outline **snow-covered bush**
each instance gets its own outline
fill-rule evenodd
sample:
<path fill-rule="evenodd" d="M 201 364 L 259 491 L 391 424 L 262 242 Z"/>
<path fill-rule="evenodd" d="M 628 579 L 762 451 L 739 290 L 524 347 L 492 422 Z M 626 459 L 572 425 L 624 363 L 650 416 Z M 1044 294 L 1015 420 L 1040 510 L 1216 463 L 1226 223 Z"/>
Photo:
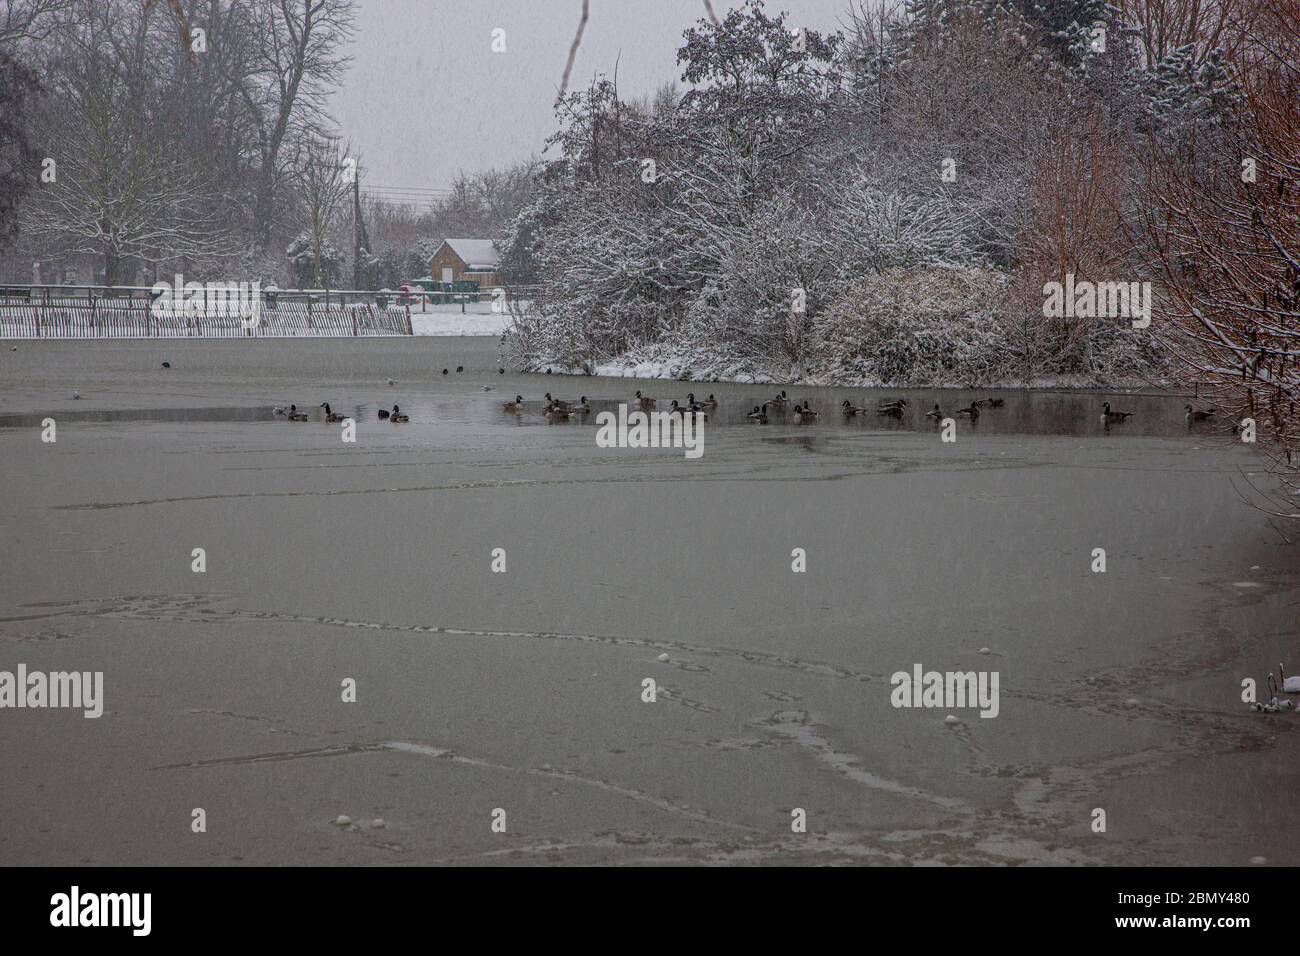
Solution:
<path fill-rule="evenodd" d="M 1016 359 L 1007 349 L 1007 336 L 1000 317 L 1005 279 L 997 272 L 936 267 L 892 268 L 855 284 L 818 318 L 813 328 L 817 343 L 811 357 L 810 377 L 831 384 L 906 386 L 914 385 L 978 385 L 999 382 L 1013 373 Z"/>

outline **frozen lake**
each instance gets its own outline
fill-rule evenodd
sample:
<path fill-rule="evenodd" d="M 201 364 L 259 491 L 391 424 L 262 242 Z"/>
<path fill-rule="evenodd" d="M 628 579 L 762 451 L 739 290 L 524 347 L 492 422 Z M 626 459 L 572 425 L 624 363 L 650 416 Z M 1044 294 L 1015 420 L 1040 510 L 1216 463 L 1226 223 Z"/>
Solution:
<path fill-rule="evenodd" d="M 1240 700 L 1241 683 L 1285 662 L 1298 673 L 1296 553 L 1239 494 L 1262 479 L 1258 456 L 1215 429 L 1187 430 L 1179 397 L 1060 393 L 887 391 L 910 399 L 907 417 L 846 421 L 834 410 L 844 398 L 872 406 L 878 393 L 785 387 L 823 412 L 816 426 L 747 422 L 748 409 L 781 387 L 500 374 L 496 339 L 452 337 L 321 341 L 26 342 L 0 354 L 0 530 L 8 543 L 0 591 L 0 669 L 103 671 L 104 717 L 65 710 L 1 710 L 0 859 L 12 864 L 759 863 L 1120 863 L 1248 865 L 1253 856 L 1286 864 L 1300 851 L 1297 714 L 1252 714 Z M 544 425 L 543 392 L 610 410 L 639 388 L 660 400 L 717 394 L 700 460 L 669 449 L 597 448 L 592 420 Z M 970 709 L 893 707 L 891 674 L 924 670 L 998 672 L 1001 699 L 996 719 Z M 923 412 L 937 400 L 946 412 L 991 394 L 1005 399 L 944 444 Z M 318 418 L 322 401 L 359 422 L 354 445 Z M 1136 417 L 1104 432 L 1098 414 L 1106 398 Z M 296 402 L 314 421 L 288 424 L 270 411 Z M 396 427 L 374 416 L 397 402 L 413 421 Z M 43 418 L 57 420 L 57 442 L 40 442 Z M 517 393 L 529 402 L 520 416 L 500 410 Z M 207 833 L 190 832 L 195 807 L 206 810 Z M 805 811 L 808 832 L 791 832 L 793 810 Z M 192 549 L 204 548 L 206 572 L 192 572 Z M 1093 573 L 1095 548 L 1106 549 L 1106 573 Z M 506 832 L 492 832 L 494 810 L 506 811 Z"/>

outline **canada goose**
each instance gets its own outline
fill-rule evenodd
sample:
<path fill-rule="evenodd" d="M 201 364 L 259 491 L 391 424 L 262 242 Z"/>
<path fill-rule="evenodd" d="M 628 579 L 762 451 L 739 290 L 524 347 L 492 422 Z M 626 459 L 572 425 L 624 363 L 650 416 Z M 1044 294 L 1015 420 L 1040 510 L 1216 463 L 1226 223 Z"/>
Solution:
<path fill-rule="evenodd" d="M 955 413 L 958 416 L 968 416 L 973 420 L 977 419 L 980 413 L 977 403 L 973 403 L 969 408 L 958 408 Z"/>
<path fill-rule="evenodd" d="M 639 389 L 635 393 L 634 407 L 640 409 L 653 409 L 656 404 L 656 400 L 647 396 L 643 396 Z"/>
<path fill-rule="evenodd" d="M 287 417 L 288 421 L 305 422 L 309 420 L 308 415 L 304 412 L 297 411 L 296 404 L 291 404 Z"/>
<path fill-rule="evenodd" d="M 170 362 L 166 361 L 165 361 L 161 363 L 163 368 L 170 368 L 171 366 Z"/>
<path fill-rule="evenodd" d="M 747 414 L 748 419 L 756 421 L 760 424 L 768 424 L 767 405 L 765 404 L 762 406 L 755 406 L 752 412 Z"/>
<path fill-rule="evenodd" d="M 544 397 L 548 404 L 561 409 L 570 409 L 571 403 L 567 401 L 552 397 L 551 393 L 547 392 Z"/>
<path fill-rule="evenodd" d="M 897 418 L 901 418 L 903 414 L 903 407 L 895 405 L 888 405 L 877 408 L 877 415 L 886 416 Z"/>
<path fill-rule="evenodd" d="M 701 411 L 711 406 L 704 402 L 696 401 L 693 391 L 692 393 L 688 393 L 687 400 L 687 406 L 692 410 L 697 411 Z"/>
<path fill-rule="evenodd" d="M 463 373 L 464 368 L 462 367 L 464 366 L 457 366 L 456 371 L 458 374 Z"/>
<path fill-rule="evenodd" d="M 939 420 L 944 417 L 942 412 L 938 403 L 936 403 L 931 411 L 926 413 L 926 418 L 931 419 Z"/>
<path fill-rule="evenodd" d="M 389 416 L 390 423 L 405 423 L 410 421 L 409 416 L 400 412 L 399 406 L 395 404 Z"/>
<path fill-rule="evenodd" d="M 708 397 L 698 403 L 701 407 L 708 408 L 717 408 L 719 403 L 711 392 Z"/>
<path fill-rule="evenodd" d="M 1214 416 L 1216 410 L 1194 410 L 1192 405 L 1185 405 L 1186 419 L 1188 423 L 1204 421 Z"/>
<path fill-rule="evenodd" d="M 973 402 L 973 405 L 984 407 L 1003 407 L 1005 403 L 1005 399 L 986 398 Z"/>
<path fill-rule="evenodd" d="M 795 423 L 813 423 L 817 417 L 818 413 L 810 408 L 807 400 L 804 400 L 802 407 L 796 405 L 793 416 Z"/>
<path fill-rule="evenodd" d="M 522 412 L 524 409 L 524 403 L 521 395 L 517 395 L 515 400 L 503 403 L 503 410 L 507 412 Z"/>
<path fill-rule="evenodd" d="M 703 420 L 707 421 L 707 415 L 701 409 L 694 406 L 682 406 L 674 399 L 669 410 L 669 414 L 680 414 L 684 419 L 689 416 L 699 415 Z"/>
<path fill-rule="evenodd" d="M 547 422 L 565 421 L 570 417 L 568 409 L 551 404 L 546 407 L 544 416 Z"/>
<path fill-rule="evenodd" d="M 386 409 L 378 409 L 378 418 L 381 420 L 387 420 L 390 416 L 390 412 Z"/>
<path fill-rule="evenodd" d="M 1103 425 L 1108 425 L 1112 422 L 1121 423 L 1134 414 L 1130 412 L 1112 411 L 1109 402 L 1103 402 L 1103 412 L 1101 417 Z"/>
<path fill-rule="evenodd" d="M 853 417 L 866 412 L 867 408 L 852 405 L 850 401 L 846 399 L 842 403 L 841 407 L 845 415 L 849 417 Z"/>
<path fill-rule="evenodd" d="M 569 408 L 570 412 L 574 414 L 590 414 L 591 408 L 585 395 L 580 398 L 578 404 Z"/>
<path fill-rule="evenodd" d="M 1300 694 L 1300 676 L 1286 677 L 1283 664 L 1279 662 L 1279 673 L 1281 681 L 1281 688 L 1284 693 L 1293 693 Z"/>
<path fill-rule="evenodd" d="M 789 402 L 786 391 L 782 390 L 778 395 L 771 399 L 769 403 L 777 407 L 782 407 Z"/>
<path fill-rule="evenodd" d="M 902 408 L 907 406 L 908 402 L 906 398 L 897 398 L 899 399 L 886 400 L 880 403 L 878 407 L 897 407 Z"/>
<path fill-rule="evenodd" d="M 334 413 L 332 413 L 329 403 L 322 403 L 319 407 L 323 408 L 326 413 L 325 419 L 326 423 L 340 423 L 345 421 L 346 416 Z"/>

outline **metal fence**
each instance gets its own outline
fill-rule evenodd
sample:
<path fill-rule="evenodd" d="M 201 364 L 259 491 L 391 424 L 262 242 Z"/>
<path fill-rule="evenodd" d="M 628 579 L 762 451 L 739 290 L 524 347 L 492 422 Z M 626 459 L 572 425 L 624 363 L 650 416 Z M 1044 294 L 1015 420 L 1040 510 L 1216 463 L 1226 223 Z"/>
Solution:
<path fill-rule="evenodd" d="M 376 336 L 412 334 L 410 304 L 399 304 L 396 295 L 352 290 L 258 290 L 255 319 L 251 318 L 246 302 L 240 309 L 218 295 L 195 295 L 180 309 L 148 287 L 9 286 L 0 288 L 0 338 L 150 338 L 212 337 L 223 338 Z"/>

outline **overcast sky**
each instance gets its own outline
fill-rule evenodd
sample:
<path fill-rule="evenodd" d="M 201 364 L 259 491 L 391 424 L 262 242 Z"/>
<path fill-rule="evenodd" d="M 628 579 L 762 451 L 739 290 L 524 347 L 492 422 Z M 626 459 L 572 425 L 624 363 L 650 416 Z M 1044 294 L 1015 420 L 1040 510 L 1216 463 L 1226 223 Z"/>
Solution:
<path fill-rule="evenodd" d="M 351 51 L 354 63 L 331 107 L 343 133 L 362 153 L 364 186 L 444 188 L 458 171 L 502 165 L 539 153 L 554 127 L 553 103 L 580 14 L 582 0 L 358 0 L 357 37 Z M 612 74 L 617 60 L 619 86 L 627 98 L 644 95 L 668 80 L 680 80 L 675 56 L 684 29 L 705 15 L 703 0 L 590 0 L 590 14 L 569 87 L 584 87 L 594 73 Z M 850 0 L 768 0 L 767 11 L 789 10 L 791 24 L 821 31 L 838 28 Z M 492 30 L 505 29 L 506 53 L 492 52 Z M 741 0 L 711 0 L 720 18 Z"/>

